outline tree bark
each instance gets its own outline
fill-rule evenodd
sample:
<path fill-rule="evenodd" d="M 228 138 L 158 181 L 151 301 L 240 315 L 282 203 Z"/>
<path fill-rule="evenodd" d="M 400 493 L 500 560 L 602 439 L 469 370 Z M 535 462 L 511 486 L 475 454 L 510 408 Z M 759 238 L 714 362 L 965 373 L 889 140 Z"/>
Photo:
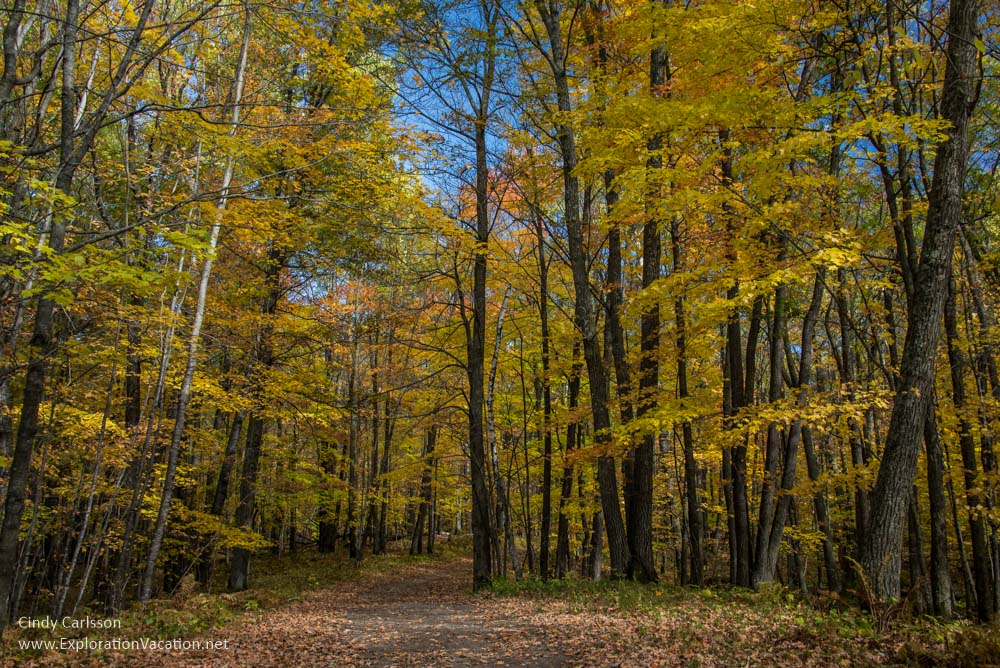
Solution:
<path fill-rule="evenodd" d="M 736 418 L 742 408 L 752 403 L 754 381 L 756 374 L 755 360 L 763 301 L 758 296 L 754 301 L 747 334 L 745 366 L 743 356 L 741 320 L 738 308 L 734 307 L 725 328 L 725 355 L 723 417 L 725 430 L 736 430 Z M 729 457 L 731 476 L 730 488 L 733 538 L 730 551 L 732 584 L 748 587 L 752 584 L 752 555 L 746 461 L 747 449 L 746 438 L 742 437 L 743 442 L 732 446 Z M 720 130 L 719 141 L 722 150 L 721 173 L 724 184 L 729 185 L 733 180 L 732 152 L 729 146 L 729 130 Z M 734 303 L 739 297 L 739 282 L 737 277 L 727 291 L 727 299 Z M 725 206 L 727 231 L 733 236 L 735 228 L 729 208 Z M 730 249 L 730 261 L 735 261 L 735 249 Z"/>
<path fill-rule="evenodd" d="M 992 565 L 987 542 L 986 523 L 982 515 L 983 501 L 978 491 L 978 465 L 972 421 L 967 416 L 968 404 L 965 382 L 965 376 L 969 369 L 968 363 L 959 336 L 957 320 L 956 293 L 954 281 L 948 280 L 944 317 L 951 376 L 953 401 L 959 424 L 959 443 L 962 460 L 972 547 L 972 569 L 974 577 L 976 620 L 986 623 L 993 617 Z"/>
<path fill-rule="evenodd" d="M 952 615 L 952 589 L 948 555 L 947 502 L 945 496 L 943 454 L 933 404 L 929 409 L 924 424 L 924 441 L 926 452 L 929 503 L 930 507 L 930 538 L 931 542 L 930 561 L 931 599 L 934 615 L 946 618 Z"/>
<path fill-rule="evenodd" d="M 574 467 L 569 461 L 569 454 L 577 446 L 580 439 L 580 430 L 576 420 L 570 420 L 566 428 L 566 441 L 560 494 L 556 562 L 556 577 L 562 579 L 569 573 L 570 548 L 569 539 L 569 517 L 566 508 L 571 498 L 574 473 Z M 572 415 L 578 406 L 580 387 L 580 342 L 575 340 L 573 346 L 572 361 L 567 386 L 567 408 Z"/>
<path fill-rule="evenodd" d="M 905 508 L 915 475 L 921 432 L 926 415 L 926 400 L 933 388 L 934 372 L 933 365 L 955 236 L 961 220 L 963 186 L 969 151 L 968 126 L 976 95 L 977 57 L 976 41 L 980 6 L 979 0 L 953 0 L 949 9 L 946 71 L 940 104 L 941 118 L 949 122 L 945 141 L 938 147 L 918 271 L 915 280 L 898 385 L 878 476 L 873 492 L 871 525 L 861 544 L 860 561 L 878 597 L 884 601 L 900 598 L 900 559 Z"/>
<path fill-rule="evenodd" d="M 487 259 L 490 228 L 489 211 L 489 179 L 487 129 L 496 58 L 496 7 L 486 1 L 482 5 L 482 19 L 486 27 L 486 52 L 483 56 L 483 74 L 473 118 L 475 154 L 475 196 L 476 202 L 475 235 L 476 248 L 473 263 L 472 330 L 467 332 L 467 372 L 469 384 L 469 450 L 471 467 L 473 556 L 473 590 L 481 590 L 489 585 L 493 572 L 490 541 L 491 530 L 490 507 L 491 502 L 487 479 L 484 426 L 486 310 Z"/>
<path fill-rule="evenodd" d="M 244 419 L 243 411 L 237 411 L 232 417 L 222 463 L 221 463 L 209 513 L 222 519 L 229 493 L 232 476 L 232 471 L 235 465 Z M 198 579 L 202 584 L 210 584 L 213 564 L 212 551 L 209 547 L 199 562 Z"/>
<path fill-rule="evenodd" d="M 774 562 L 771 561 L 772 548 L 771 543 L 777 488 L 781 486 L 778 473 L 783 443 L 788 448 L 784 431 L 778 423 L 772 422 L 767 428 L 764 471 L 760 500 L 752 582 L 755 586 L 761 582 L 773 582 L 777 566 L 778 544 L 773 547 Z M 785 300 L 786 286 L 782 283 L 775 288 L 772 304 L 773 317 L 770 324 L 769 341 L 769 367 L 768 400 L 773 406 L 783 397 L 783 383 L 782 372 L 784 348 L 782 338 L 785 325 Z M 784 259 L 783 251 L 778 257 Z"/>
<path fill-rule="evenodd" d="M 146 602 L 151 596 L 156 564 L 164 537 L 172 498 L 179 451 L 186 423 L 186 416 L 197 360 L 209 284 L 221 230 L 220 215 L 227 205 L 228 193 L 234 170 L 234 158 L 230 155 L 227 159 L 221 186 L 222 195 L 218 203 L 216 218 L 211 230 L 209 245 L 201 273 L 193 322 L 188 344 L 186 365 L 177 402 L 176 416 L 170 442 L 159 507 L 151 538 L 148 558 L 140 588 L 139 599 Z M 251 10 L 246 4 L 242 39 L 235 77 L 229 136 L 234 136 L 239 126 L 247 56 L 251 34 Z"/>
<path fill-rule="evenodd" d="M 280 278 L 288 257 L 288 251 L 274 240 L 270 240 L 264 284 L 267 289 L 260 311 L 265 320 L 258 331 L 249 371 L 252 381 L 251 395 L 255 403 L 259 404 L 263 393 L 263 381 L 274 360 L 272 336 L 274 326 L 271 320 L 275 313 L 282 293 Z M 259 462 L 263 439 L 265 424 L 261 406 L 255 405 L 249 412 L 247 423 L 246 439 L 238 503 L 235 515 L 236 528 L 252 529 Z M 233 550 L 228 586 L 231 591 L 243 591 L 248 587 L 250 552 L 245 548 L 236 546 Z"/>
<path fill-rule="evenodd" d="M 685 421 L 682 426 L 682 445 L 684 454 L 685 504 L 687 536 L 690 547 L 690 583 L 699 586 L 703 585 L 705 560 L 704 545 L 705 517 L 701 507 L 698 464 L 696 460 L 691 421 Z M 676 358 L 678 395 L 683 408 L 687 408 L 686 401 L 689 397 L 686 309 L 683 286 L 674 301 L 674 308 L 676 328 Z M 674 274 L 683 271 L 679 220 L 676 216 L 671 223 L 671 249 Z"/>
<path fill-rule="evenodd" d="M 548 304 L 548 273 L 549 261 L 546 257 L 543 219 L 536 210 L 534 217 L 539 270 L 539 308 L 541 341 L 542 387 L 542 441 L 543 445 L 542 512 L 540 523 L 539 574 L 543 580 L 548 579 L 550 572 L 549 557 L 550 549 L 551 517 L 551 495 L 552 477 L 551 473 L 552 455 L 552 402 L 549 317 Z M 557 553 L 559 548 L 557 535 Z"/>
<path fill-rule="evenodd" d="M 646 582 L 658 582 L 652 545 L 653 481 L 655 470 L 655 446 L 660 434 L 653 432 L 644 434 L 633 454 L 631 484 L 626 486 L 625 502 L 630 555 L 629 575 Z M 657 212 L 660 191 L 655 182 L 663 165 L 663 137 L 657 134 L 647 142 L 646 206 L 642 240 L 642 285 L 645 290 L 651 289 L 659 279 L 662 256 L 660 232 L 661 215 Z M 639 395 L 636 412 L 637 417 L 641 418 L 656 410 L 658 403 L 659 377 L 660 317 L 658 300 L 654 300 L 640 315 Z M 669 80 L 667 57 L 665 47 L 659 46 L 652 50 L 650 57 L 649 81 L 652 96 L 660 97 Z"/>
<path fill-rule="evenodd" d="M 426 522 L 432 525 L 433 521 L 427 519 L 431 509 L 432 485 L 432 474 L 434 466 L 434 453 L 436 445 L 437 431 L 437 425 L 431 425 L 426 433 L 422 456 L 424 460 L 420 490 L 420 502 L 411 538 L 410 555 L 423 554 L 423 536 Z"/>
<path fill-rule="evenodd" d="M 39 409 L 44 397 L 47 361 L 54 351 L 53 322 L 55 302 L 43 292 L 37 303 L 35 322 L 29 344 L 29 357 L 16 440 L 9 469 L 2 524 L 0 524 L 0 633 L 6 627 L 11 610 L 11 596 L 16 575 L 18 538 L 33 450 L 38 430 Z M 60 165 L 55 182 L 56 189 L 70 197 L 75 173 L 80 161 L 75 138 L 77 109 L 75 68 L 80 0 L 68 0 L 62 35 L 62 73 L 60 147 Z M 48 249 L 55 255 L 61 254 L 65 244 L 66 227 L 61 217 L 49 215 Z"/>
<path fill-rule="evenodd" d="M 487 398 L 487 427 L 496 496 L 496 505 L 497 523 L 504 534 L 504 541 L 506 553 L 512 564 L 516 577 L 519 581 L 522 577 L 520 562 L 517 556 L 516 547 L 510 517 L 510 508 L 507 488 L 500 467 L 495 421 L 495 384 L 502 341 L 504 316 L 510 291 L 505 292 L 498 314 L 489 375 Z"/>
<path fill-rule="evenodd" d="M 574 172 L 577 161 L 574 130 L 567 122 L 560 122 L 557 128 L 562 164 L 564 196 L 564 212 L 574 289 L 574 320 L 581 335 L 590 388 L 595 447 L 599 453 L 597 465 L 603 518 L 608 540 L 612 575 L 619 578 L 625 575 L 631 558 L 621 512 L 614 458 L 610 451 L 612 443 L 607 376 L 603 361 L 589 274 L 580 213 L 580 193 L 578 180 Z M 536 5 L 546 29 L 550 46 L 546 56 L 553 73 L 558 109 L 565 114 L 572 111 L 568 74 L 565 68 L 565 44 L 561 23 L 561 4 L 536 1 Z"/>
<path fill-rule="evenodd" d="M 795 498 L 792 492 L 796 479 L 798 447 L 803 435 L 804 426 L 798 418 L 792 424 L 786 439 L 779 498 L 771 525 L 767 549 L 764 555 L 767 564 L 762 568 L 758 563 L 758 575 L 770 574 L 772 580 L 776 571 L 780 546 L 786 521 L 790 514 Z M 812 380 L 813 346 L 815 335 L 815 329 L 822 303 L 823 287 L 825 276 L 825 270 L 819 268 L 814 283 L 811 301 L 802 326 L 800 362 L 795 381 L 798 387 L 797 404 L 804 409 L 808 404 L 809 386 Z M 826 537 L 824 543 L 830 539 L 827 526 L 824 530 Z M 830 578 L 831 584 L 839 579 L 835 576 Z M 757 582 L 768 581 L 760 577 Z M 829 524 L 828 516 L 823 523 Z"/>

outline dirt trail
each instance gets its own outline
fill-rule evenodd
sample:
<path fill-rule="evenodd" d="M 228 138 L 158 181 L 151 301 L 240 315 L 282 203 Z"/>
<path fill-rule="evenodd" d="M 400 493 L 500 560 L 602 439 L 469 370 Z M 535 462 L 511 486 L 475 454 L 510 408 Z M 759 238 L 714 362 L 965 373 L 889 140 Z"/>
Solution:
<path fill-rule="evenodd" d="M 890 665 L 900 646 L 892 637 L 880 640 L 864 634 L 844 637 L 827 623 L 815 624 L 807 609 L 797 606 L 753 606 L 737 601 L 721 602 L 715 594 L 690 593 L 654 609 L 633 611 L 615 604 L 613 588 L 604 599 L 591 601 L 530 597 L 473 596 L 470 591 L 471 560 L 465 558 L 402 564 L 387 573 L 358 573 L 356 578 L 305 595 L 300 601 L 245 619 L 203 637 L 213 641 L 228 640 L 228 649 L 117 652 L 74 661 L 70 666 L 189 667 L 193 666 L 271 668 L 404 666 L 615 667 L 705 667 L 796 666 L 809 667 Z M 655 588 L 650 592 L 657 598 L 662 592 Z"/>
<path fill-rule="evenodd" d="M 563 629 L 537 615 L 509 608 L 502 599 L 473 597 L 470 592 L 471 561 L 465 558 L 405 566 L 391 573 L 369 576 L 305 595 L 304 600 L 264 614 L 256 621 L 245 621 L 206 636 L 212 640 L 229 639 L 228 650 L 180 651 L 120 655 L 114 660 L 130 666 L 248 666 L 302 668 L 308 666 L 562 666 L 579 664 L 570 629 Z"/>

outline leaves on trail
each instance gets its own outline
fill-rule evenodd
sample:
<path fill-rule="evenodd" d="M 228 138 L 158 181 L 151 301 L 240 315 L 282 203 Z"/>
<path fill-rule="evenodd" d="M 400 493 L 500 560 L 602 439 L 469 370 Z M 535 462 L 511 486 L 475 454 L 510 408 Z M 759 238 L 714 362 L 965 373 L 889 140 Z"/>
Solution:
<path fill-rule="evenodd" d="M 625 599 L 634 583 L 611 583 L 599 590 L 587 582 L 559 584 L 559 592 L 530 593 L 528 587 L 513 595 L 471 595 L 469 558 L 431 560 L 391 557 L 383 571 L 344 571 L 344 582 L 304 595 L 300 600 L 264 613 L 249 609 L 236 624 L 202 635 L 203 640 L 229 640 L 229 650 L 51 654 L 23 666 L 126 666 L 130 667 L 271 666 L 512 666 L 856 666 L 889 665 L 918 655 L 947 661 L 949 644 L 942 635 L 939 643 L 914 631 L 877 636 L 857 612 L 841 617 L 768 592 L 759 594 L 667 589 L 660 585 L 638 593 L 640 605 Z"/>

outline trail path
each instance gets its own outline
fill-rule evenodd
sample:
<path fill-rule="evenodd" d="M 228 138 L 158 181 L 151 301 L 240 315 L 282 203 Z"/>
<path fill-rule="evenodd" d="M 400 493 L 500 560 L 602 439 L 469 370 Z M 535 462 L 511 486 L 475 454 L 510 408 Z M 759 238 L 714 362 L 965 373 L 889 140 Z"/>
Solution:
<path fill-rule="evenodd" d="M 506 599 L 474 597 L 470 591 L 471 559 L 457 559 L 404 566 L 396 571 L 340 583 L 336 587 L 307 594 L 302 601 L 264 614 L 256 621 L 245 621 L 207 636 L 211 640 L 229 639 L 229 650 L 189 651 L 124 656 L 126 665 L 203 666 L 268 666 L 302 668 L 309 666 L 552 666 L 579 665 L 580 643 L 574 643 L 573 629 L 560 627 L 558 622 L 544 619 L 541 613 L 527 614 L 523 604 L 511 606 Z"/>
<path fill-rule="evenodd" d="M 473 596 L 470 591 L 471 560 L 460 558 L 402 565 L 390 572 L 366 574 L 305 595 L 302 600 L 243 620 L 204 636 L 211 640 L 228 640 L 228 650 L 125 652 L 106 657 L 98 664 L 134 667 L 271 667 L 290 668 L 358 666 L 507 666 L 511 667 L 604 666 L 873 666 L 893 663 L 893 644 L 866 638 L 840 638 L 829 628 L 812 628 L 793 607 L 786 612 L 761 611 L 744 604 L 718 605 L 713 597 L 692 596 L 654 611 L 624 611 L 610 602 L 602 606 L 552 598 Z"/>

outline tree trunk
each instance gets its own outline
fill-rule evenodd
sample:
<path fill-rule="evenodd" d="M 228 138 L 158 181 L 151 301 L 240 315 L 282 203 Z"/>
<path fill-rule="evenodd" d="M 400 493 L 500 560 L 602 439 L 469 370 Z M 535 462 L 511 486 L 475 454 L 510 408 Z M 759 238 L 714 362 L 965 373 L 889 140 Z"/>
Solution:
<path fill-rule="evenodd" d="M 260 312 L 265 318 L 258 334 L 249 371 L 252 383 L 251 393 L 255 404 L 261 401 L 263 390 L 263 380 L 273 363 L 273 344 L 271 340 L 274 327 L 271 319 L 275 313 L 282 292 L 280 278 L 289 253 L 274 240 L 270 240 L 264 283 L 267 290 Z M 265 425 L 261 406 L 255 405 L 249 413 L 238 506 L 235 515 L 236 528 L 252 529 L 259 462 Z M 250 553 L 245 547 L 235 547 L 233 551 L 228 584 L 230 591 L 244 591 L 248 585 Z"/>
<path fill-rule="evenodd" d="M 696 461 L 691 421 L 685 421 L 682 426 L 682 444 L 684 456 L 685 521 L 687 529 L 687 537 L 690 547 L 690 583 L 700 587 L 704 581 L 704 567 L 705 563 L 704 540 L 705 517 L 701 507 L 698 465 Z M 681 291 L 674 300 L 674 308 L 676 328 L 676 356 L 678 395 L 683 408 L 687 408 L 686 401 L 689 397 L 687 364 L 688 363 L 685 295 Z M 681 252 L 680 225 L 678 217 L 674 217 L 671 223 L 671 247 L 673 270 L 676 273 L 683 271 Z"/>
<path fill-rule="evenodd" d="M 500 467 L 495 421 L 495 383 L 502 341 L 504 317 L 510 292 L 509 288 L 505 293 L 498 312 L 489 376 L 487 396 L 487 427 L 496 496 L 497 525 L 503 530 L 506 553 L 512 564 L 516 577 L 519 581 L 522 577 L 520 562 L 517 556 L 515 541 L 510 519 L 510 511 L 507 487 L 504 481 Z"/>
<path fill-rule="evenodd" d="M 980 0 L 953 0 L 949 10 L 946 70 L 940 106 L 942 119 L 950 122 L 945 141 L 937 148 L 919 267 L 916 275 L 900 374 L 878 477 L 873 491 L 871 525 L 861 544 L 860 559 L 878 598 L 891 601 L 900 597 L 900 559 L 905 508 L 915 475 L 921 432 L 926 415 L 926 400 L 933 388 L 934 372 L 933 366 L 955 235 L 961 220 L 963 184 L 969 150 L 968 134 L 969 118 L 976 98 L 977 38 Z"/>
<path fill-rule="evenodd" d="M 173 492 L 178 456 L 186 422 L 186 415 L 195 371 L 209 283 L 221 229 L 220 214 L 226 207 L 234 169 L 234 159 L 231 154 L 227 158 L 221 186 L 222 195 L 218 203 L 216 218 L 211 230 L 209 245 L 201 273 L 193 323 L 188 345 L 186 365 L 177 402 L 175 422 L 170 442 L 159 509 L 151 538 L 148 558 L 139 593 L 140 602 L 150 599 L 157 560 L 165 533 Z M 251 34 L 251 8 L 246 4 L 242 39 L 235 77 L 229 136 L 234 136 L 239 126 L 247 56 Z"/>
<path fill-rule="evenodd" d="M 778 423 L 772 422 L 767 428 L 764 471 L 759 508 L 754 561 L 753 584 L 773 581 L 777 567 L 778 545 L 771 547 L 772 530 L 775 513 L 776 490 L 781 484 L 778 473 L 783 443 L 789 449 L 791 440 Z M 782 368 L 784 363 L 782 338 L 785 325 L 785 300 L 786 286 L 782 283 L 775 288 L 773 302 L 773 318 L 770 324 L 769 341 L 769 366 L 768 401 L 774 406 L 783 396 Z M 784 258 L 784 251 L 779 256 L 779 260 Z M 774 558 L 771 562 L 772 551 Z"/>
<path fill-rule="evenodd" d="M 541 338 L 542 388 L 543 412 L 542 441 L 543 445 L 542 498 L 539 545 L 539 575 L 544 580 L 548 579 L 550 572 L 551 496 L 552 478 L 552 435 L 551 431 L 552 411 L 552 403 L 550 347 L 550 337 L 548 311 L 548 261 L 545 255 L 544 227 L 542 217 L 536 213 L 534 217 L 539 267 L 539 307 Z"/>
<path fill-rule="evenodd" d="M 652 545 L 653 481 L 655 470 L 655 447 L 659 433 L 644 433 L 633 454 L 631 484 L 626 486 L 625 502 L 630 555 L 628 574 L 646 582 L 658 582 Z M 650 290 L 659 278 L 661 259 L 660 216 L 656 212 L 660 191 L 656 183 L 663 165 L 662 155 L 663 137 L 658 135 L 647 142 L 649 154 L 646 166 L 646 209 L 643 227 L 642 256 L 642 285 L 644 290 Z M 640 314 L 639 396 L 636 413 L 640 419 L 657 409 L 658 403 L 659 377 L 660 317 L 658 300 L 654 300 Z M 661 97 L 669 79 L 665 47 L 659 46 L 651 50 L 649 82 L 652 96 Z"/>
<path fill-rule="evenodd" d="M 746 366 L 743 362 L 742 334 L 739 310 L 735 307 L 726 325 L 726 349 L 724 357 L 727 365 L 724 375 L 724 426 L 728 431 L 736 428 L 735 418 L 743 407 L 752 403 L 754 378 L 756 374 L 755 357 L 760 328 L 760 320 L 763 302 L 758 296 L 754 301 L 748 332 L 746 347 Z M 732 541 L 730 557 L 736 564 L 731 567 L 732 583 L 739 586 L 751 587 L 752 554 L 748 496 L 747 492 L 746 439 L 742 438 L 742 443 L 732 446 L 730 455 L 732 528 L 735 535 Z M 729 130 L 721 130 L 718 135 L 723 157 L 720 167 L 724 184 L 731 184 L 733 179 L 731 149 L 728 145 Z M 739 296 L 739 283 L 736 279 L 727 291 L 727 299 L 734 303 Z M 727 206 L 727 231 L 732 235 L 735 231 L 731 212 Z M 735 254 L 731 249 L 730 260 L 735 262 Z"/>
<path fill-rule="evenodd" d="M 922 534 L 920 524 L 919 508 L 917 502 L 917 489 L 914 485 L 907 513 L 907 534 L 910 586 L 910 591 L 914 593 L 913 604 L 916 614 L 926 614 L 931 608 L 930 592 L 927 581 L 927 567 L 923 552 Z"/>
<path fill-rule="evenodd" d="M 427 431 L 422 456 L 424 460 L 420 491 L 420 502 L 411 538 L 410 555 L 423 554 L 423 535 L 426 522 L 433 526 L 433 519 L 428 520 L 428 516 L 431 512 L 432 482 L 432 474 L 434 466 L 434 451 L 436 446 L 437 426 L 432 424 Z"/>
<path fill-rule="evenodd" d="M 352 321 L 353 339 L 351 357 L 351 366 L 348 377 L 348 388 L 347 409 L 348 413 L 347 500 L 347 517 L 346 536 L 349 558 L 358 559 L 360 555 L 359 546 L 359 526 L 357 497 L 360 429 L 360 413 L 358 385 L 358 375 L 360 363 L 360 350 L 358 314 L 358 305 L 356 300 Z"/>
<path fill-rule="evenodd" d="M 467 371 L 469 383 L 469 425 L 472 495 L 473 571 L 473 590 L 479 590 L 488 586 L 493 572 L 490 541 L 490 496 L 487 483 L 484 425 L 484 369 L 485 355 L 487 258 L 485 248 L 489 241 L 488 174 L 485 122 L 484 117 L 476 126 L 476 240 L 484 249 L 476 253 L 474 260 L 472 328 L 467 347 Z"/>
<path fill-rule="evenodd" d="M 44 397 L 47 359 L 54 353 L 53 320 L 55 302 L 43 291 L 37 302 L 35 321 L 29 345 L 29 357 L 16 440 L 8 472 L 8 480 L 2 524 L 0 524 L 0 632 L 6 627 L 9 618 L 15 611 L 11 609 L 11 598 L 17 567 L 17 547 L 25 495 L 35 440 L 38 430 L 39 410 Z M 75 172 L 81 158 L 77 156 L 75 141 L 77 100 L 75 72 L 78 25 L 80 6 L 79 0 L 68 0 L 62 35 L 62 73 L 60 151 L 60 166 L 55 183 L 57 190 L 70 197 Z M 66 228 L 61 216 L 49 215 L 48 219 L 49 231 L 48 247 L 54 256 L 62 253 L 65 243 Z"/>
<path fill-rule="evenodd" d="M 589 274 L 587 256 L 580 217 L 580 193 L 578 179 L 574 173 L 577 161 L 574 129 L 563 121 L 557 127 L 562 163 L 564 198 L 564 212 L 574 289 L 574 319 L 582 338 L 584 358 L 590 383 L 595 446 L 600 455 L 597 462 L 599 484 L 604 525 L 607 534 L 613 578 L 625 576 L 631 558 L 621 512 L 614 458 L 610 455 L 611 431 L 607 376 L 603 361 Z M 548 60 L 552 68 L 559 111 L 567 115 L 572 109 L 568 75 L 565 68 L 565 46 L 561 24 L 561 7 L 556 3 L 548 4 L 535 0 L 546 29 L 550 48 Z"/>
<path fill-rule="evenodd" d="M 223 517 L 232 477 L 232 470 L 235 465 L 240 437 L 244 420 L 244 413 L 240 411 L 233 415 L 232 421 L 230 426 L 222 463 L 221 463 L 210 509 L 210 513 L 219 518 Z M 211 581 L 213 561 L 211 548 L 207 547 L 200 560 L 198 571 L 198 581 L 208 585 Z"/>
<path fill-rule="evenodd" d="M 576 420 L 571 420 L 566 426 L 566 442 L 560 494 L 556 562 L 556 577 L 561 579 L 567 576 L 569 572 L 570 551 L 569 532 L 569 518 L 567 508 L 572 492 L 574 468 L 569 462 L 569 454 L 577 445 L 580 439 L 580 430 Z M 571 367 L 567 385 L 568 392 L 567 405 L 569 411 L 572 415 L 578 406 L 580 387 L 580 340 L 574 340 Z"/>
<path fill-rule="evenodd" d="M 987 541 L 986 525 L 982 512 L 983 502 L 978 491 L 978 464 L 972 423 L 967 414 L 968 404 L 965 382 L 965 376 L 969 369 L 958 331 L 955 282 L 948 280 L 944 318 L 953 392 L 953 401 L 959 424 L 959 443 L 962 460 L 972 547 L 972 568 L 974 577 L 976 614 L 978 621 L 985 623 L 993 617 L 992 566 Z"/>
<path fill-rule="evenodd" d="M 949 618 L 952 613 L 952 588 L 949 567 L 947 530 L 947 502 L 945 497 L 943 456 L 939 433 L 937 427 L 936 412 L 932 404 L 928 411 L 924 426 L 924 440 L 926 451 L 929 502 L 930 508 L 930 538 L 931 542 L 930 561 L 931 599 L 934 615 Z"/>
<path fill-rule="evenodd" d="M 390 469 L 390 448 L 392 441 L 394 429 L 394 420 L 392 414 L 392 391 L 386 391 L 384 404 L 383 439 L 383 448 L 380 466 L 381 475 L 378 486 L 379 506 L 374 552 L 379 555 L 387 552 L 387 520 L 389 496 L 389 485 L 388 476 Z M 392 374 L 392 366 L 393 350 L 395 342 L 395 329 L 390 321 L 387 341 L 386 360 L 386 367 Z"/>
<path fill-rule="evenodd" d="M 791 426 L 786 440 L 784 458 L 782 464 L 781 490 L 771 525 L 767 549 L 764 556 L 767 563 L 763 568 L 758 563 L 758 574 L 770 573 L 772 580 L 776 571 L 780 547 L 786 520 L 790 514 L 795 498 L 792 492 L 796 479 L 798 446 L 802 438 L 804 427 L 801 420 L 794 420 Z M 810 306 L 803 321 L 800 351 L 800 362 L 795 381 L 798 387 L 797 404 L 804 409 L 808 406 L 809 386 L 812 378 L 813 345 L 815 334 L 815 329 L 822 303 L 825 270 L 819 269 L 815 278 Z M 838 578 L 834 577 L 829 580 L 834 583 Z M 768 581 L 760 577 L 757 582 Z"/>
<path fill-rule="evenodd" d="M 492 576 L 490 500 L 487 475 L 484 426 L 485 381 L 484 377 L 486 322 L 487 259 L 490 228 L 489 209 L 489 177 L 487 131 L 496 59 L 496 24 L 498 7 L 485 1 L 481 6 L 481 19 L 485 25 L 486 51 L 482 57 L 482 77 L 479 81 L 478 100 L 469 99 L 474 108 L 474 114 L 471 120 L 474 127 L 476 216 L 474 237 L 476 246 L 473 262 L 472 322 L 470 328 L 466 320 L 467 372 L 469 387 L 469 452 L 471 469 L 473 556 L 473 591 L 488 587 Z"/>

